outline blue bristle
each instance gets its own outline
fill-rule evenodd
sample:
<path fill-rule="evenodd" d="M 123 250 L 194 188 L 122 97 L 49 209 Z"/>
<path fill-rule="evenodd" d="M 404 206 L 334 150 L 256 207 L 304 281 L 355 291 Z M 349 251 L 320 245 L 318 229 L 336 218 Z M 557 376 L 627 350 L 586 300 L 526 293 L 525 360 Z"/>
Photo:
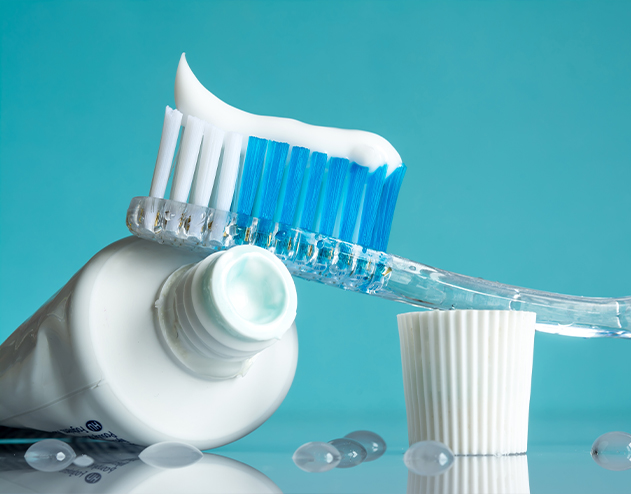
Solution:
<path fill-rule="evenodd" d="M 327 161 L 327 155 L 319 152 L 310 153 L 309 149 L 296 146 L 292 150 L 289 162 L 286 167 L 289 144 L 249 136 L 246 155 L 242 169 L 236 209 L 240 215 L 254 216 L 267 221 L 276 221 L 288 225 L 295 225 L 304 230 L 316 231 L 324 235 L 337 237 L 372 249 L 386 251 L 396 202 L 406 168 L 403 164 L 386 177 L 388 166 L 384 165 L 369 173 L 369 169 L 345 158 L 332 157 Z"/>
<path fill-rule="evenodd" d="M 348 169 L 350 164 L 349 159 L 332 157 L 329 161 L 323 207 L 318 231 L 325 235 L 331 235 L 334 227 L 339 206 L 341 201 L 342 191 Z"/>
<path fill-rule="evenodd" d="M 309 156 L 310 150 L 303 147 L 293 147 L 287 172 L 286 182 L 284 190 L 284 197 L 282 203 L 282 210 L 279 222 L 288 225 L 293 224 L 293 220 L 297 204 L 299 199 L 301 187 L 303 181 L 304 173 Z"/>
<path fill-rule="evenodd" d="M 248 142 L 247 150 L 243 167 L 241 183 L 239 189 L 239 196 L 237 209 L 237 213 L 247 215 L 251 214 L 258 187 L 268 141 L 257 137 L 249 137 Z"/>
<path fill-rule="evenodd" d="M 387 165 L 383 165 L 373 172 L 369 174 L 366 184 L 366 192 L 365 192 L 359 231 L 357 242 L 358 244 L 366 247 L 370 245 L 374 226 L 387 169 Z"/>
<path fill-rule="evenodd" d="M 319 152 L 315 152 L 311 154 L 310 166 L 308 170 L 307 184 L 305 192 L 305 197 L 299 227 L 306 230 L 313 230 L 313 224 L 319 196 L 322 184 L 322 180 L 327 160 L 327 155 Z"/>
<path fill-rule="evenodd" d="M 290 144 L 273 141 L 268 141 L 267 150 L 261 181 L 261 188 L 255 204 L 254 215 L 261 219 L 268 220 L 272 219 L 276 209 L 278 196 L 282 180 L 289 147 Z"/>
<path fill-rule="evenodd" d="M 356 223 L 366 179 L 369 169 L 354 162 L 350 165 L 348 185 L 345 195 L 345 201 L 342 214 L 339 239 L 346 241 L 352 242 Z"/>
<path fill-rule="evenodd" d="M 372 237 L 370 248 L 381 251 L 385 251 L 387 246 L 396 202 L 400 188 L 406 169 L 403 164 L 396 169 L 386 178 L 382 192 L 378 211 Z"/>

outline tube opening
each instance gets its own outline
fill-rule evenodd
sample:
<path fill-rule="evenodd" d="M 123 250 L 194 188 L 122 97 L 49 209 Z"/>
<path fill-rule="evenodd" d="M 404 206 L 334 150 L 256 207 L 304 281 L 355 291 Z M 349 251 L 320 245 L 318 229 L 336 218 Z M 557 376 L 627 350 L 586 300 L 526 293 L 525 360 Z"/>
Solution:
<path fill-rule="evenodd" d="M 255 325 L 265 325 L 283 316 L 286 310 L 287 300 L 287 293 L 284 281 L 276 266 L 269 260 L 257 254 L 249 254 L 235 260 L 228 269 L 225 279 L 225 292 L 229 303 L 236 314 L 241 318 Z"/>

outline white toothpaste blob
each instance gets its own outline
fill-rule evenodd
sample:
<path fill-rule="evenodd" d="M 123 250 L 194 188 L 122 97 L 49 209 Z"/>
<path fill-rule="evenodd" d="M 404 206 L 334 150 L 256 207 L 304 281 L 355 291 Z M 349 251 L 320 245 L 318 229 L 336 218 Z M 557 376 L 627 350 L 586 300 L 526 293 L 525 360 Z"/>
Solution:
<path fill-rule="evenodd" d="M 175 100 L 177 109 L 184 114 L 183 124 L 189 115 L 199 118 L 227 132 L 237 132 L 244 135 L 243 149 L 246 149 L 248 135 L 286 143 L 324 153 L 331 157 L 346 158 L 368 168 L 373 171 L 384 164 L 388 164 L 388 174 L 402 164 L 401 157 L 391 144 L 381 136 L 369 132 L 311 125 L 292 119 L 251 114 L 233 107 L 223 102 L 204 87 L 192 72 L 186 60 L 185 54 L 182 54 L 177 71 L 175 85 Z"/>

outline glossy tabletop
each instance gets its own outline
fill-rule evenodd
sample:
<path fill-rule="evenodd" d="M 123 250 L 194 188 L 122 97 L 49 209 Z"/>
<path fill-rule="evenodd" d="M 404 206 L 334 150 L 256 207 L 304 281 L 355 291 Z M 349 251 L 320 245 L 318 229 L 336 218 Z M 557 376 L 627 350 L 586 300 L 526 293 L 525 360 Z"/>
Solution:
<path fill-rule="evenodd" d="M 0 444 L 0 492 L 168 492 L 185 488 L 186 492 L 315 493 L 533 493 L 628 493 L 631 480 L 631 471 L 610 471 L 599 466 L 591 457 L 590 450 L 596 431 L 607 425 L 607 421 L 584 417 L 579 419 L 563 418 L 532 421 L 528 455 L 505 457 L 457 457 L 452 467 L 443 474 L 433 477 L 420 476 L 409 472 L 402 459 L 407 446 L 405 422 L 399 417 L 328 418 L 317 420 L 311 417 L 301 418 L 280 414 L 245 439 L 205 453 L 203 459 L 196 464 L 178 469 L 153 468 L 138 459 L 139 448 L 112 443 L 88 443 L 74 440 L 70 443 L 78 453 L 86 452 L 95 458 L 95 463 L 87 467 L 72 465 L 58 472 L 41 472 L 30 467 L 23 457 L 26 450 L 39 437 L 28 431 L 3 429 Z M 301 470 L 292 462 L 292 454 L 297 447 L 310 440 L 327 441 L 344 435 L 354 423 L 362 427 L 367 424 L 384 437 L 388 445 L 385 455 L 377 460 L 346 469 L 335 469 L 322 473 L 309 473 Z"/>

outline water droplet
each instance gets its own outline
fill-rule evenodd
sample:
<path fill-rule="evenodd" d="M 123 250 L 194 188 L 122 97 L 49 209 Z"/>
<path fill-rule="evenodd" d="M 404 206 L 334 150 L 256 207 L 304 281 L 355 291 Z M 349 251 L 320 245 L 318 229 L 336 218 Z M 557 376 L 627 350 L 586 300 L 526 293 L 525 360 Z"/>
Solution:
<path fill-rule="evenodd" d="M 414 473 L 425 476 L 432 476 L 439 475 L 447 471 L 453 465 L 454 459 L 453 453 L 445 444 L 435 441 L 429 440 L 415 443 L 408 449 L 404 455 L 404 462 L 408 469 Z"/>
<path fill-rule="evenodd" d="M 381 457 L 386 452 L 386 444 L 382 437 L 371 431 L 360 430 L 349 433 L 344 437 L 358 442 L 366 449 L 367 453 L 366 462 L 375 460 Z"/>
<path fill-rule="evenodd" d="M 81 467 L 87 467 L 93 464 L 94 463 L 94 459 L 87 455 L 83 454 L 79 456 L 73 461 L 74 466 L 75 465 Z"/>
<path fill-rule="evenodd" d="M 593 460 L 600 466 L 606 469 L 616 471 L 626 470 L 631 468 L 631 434 L 623 432 L 610 432 L 602 435 L 596 439 L 592 446 L 591 453 Z"/>
<path fill-rule="evenodd" d="M 171 441 L 167 441 L 154 444 L 146 448 L 139 454 L 139 458 L 145 463 L 153 467 L 160 468 L 179 468 L 188 466 L 194 464 L 203 457 L 203 453 L 195 447 L 186 443 Z"/>
<path fill-rule="evenodd" d="M 24 458 L 31 467 L 37 470 L 45 472 L 53 472 L 60 471 L 69 466 L 77 456 L 71 446 L 67 443 L 56 439 L 46 439 L 35 443 L 25 452 Z"/>
<path fill-rule="evenodd" d="M 305 471 L 315 473 L 324 472 L 333 469 L 340 463 L 341 459 L 340 453 L 335 447 L 330 444 L 322 442 L 309 442 L 299 447 L 292 456 L 294 463 L 300 468 Z"/>
<path fill-rule="evenodd" d="M 360 443 L 352 439 L 340 438 L 328 442 L 332 445 L 340 452 L 341 460 L 337 468 L 348 468 L 356 466 L 363 462 L 367 456 L 367 451 Z"/>

